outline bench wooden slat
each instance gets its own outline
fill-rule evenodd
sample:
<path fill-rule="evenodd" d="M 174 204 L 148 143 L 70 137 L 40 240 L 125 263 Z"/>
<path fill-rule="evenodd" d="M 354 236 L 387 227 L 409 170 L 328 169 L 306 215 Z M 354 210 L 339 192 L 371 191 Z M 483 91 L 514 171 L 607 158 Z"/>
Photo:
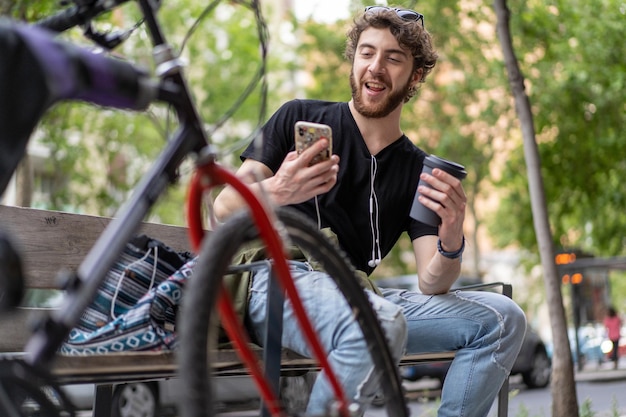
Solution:
<path fill-rule="evenodd" d="M 55 358 L 52 367 L 52 372 L 59 384 L 104 383 L 123 383 L 176 377 L 177 367 L 175 352 L 124 352 L 99 355 L 79 356 L 60 355 Z M 232 349 L 221 349 L 213 353 L 212 360 L 213 374 L 217 376 L 231 376 L 248 374 L 236 351 Z M 283 373 L 289 374 L 319 370 L 319 366 L 315 360 L 303 357 L 291 351 L 284 349 L 281 354 L 281 369 Z M 455 352 L 444 353 L 426 353 L 409 355 L 402 358 L 401 366 L 407 366 L 436 361 L 436 362 L 452 360 Z M 255 345 L 254 350 L 260 360 L 262 356 L 262 349 Z"/>
<path fill-rule="evenodd" d="M 9 234 L 22 255 L 27 287 L 47 289 L 58 288 L 57 273 L 61 268 L 75 270 L 91 248 L 111 219 L 104 217 L 0 205 L 0 228 Z M 190 246 L 185 227 L 149 223 L 143 223 L 139 232 L 162 241 L 175 250 L 186 251 Z"/>

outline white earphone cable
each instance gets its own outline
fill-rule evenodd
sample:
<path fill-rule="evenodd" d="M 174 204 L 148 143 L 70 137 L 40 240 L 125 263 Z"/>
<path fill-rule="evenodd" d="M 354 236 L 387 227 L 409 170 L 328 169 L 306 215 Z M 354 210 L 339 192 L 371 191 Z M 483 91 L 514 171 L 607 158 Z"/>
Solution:
<path fill-rule="evenodd" d="M 315 203 L 317 218 L 317 222 L 318 230 L 321 230 L 321 216 L 319 206 L 318 197 L 316 196 L 313 198 L 315 199 Z"/>
<path fill-rule="evenodd" d="M 377 162 L 375 157 L 371 155 L 370 174 L 370 186 L 369 209 L 370 227 L 372 238 L 372 258 L 368 263 L 369 267 L 374 267 L 380 264 L 382 256 L 381 252 L 379 239 L 380 235 L 379 224 L 379 210 L 378 201 L 374 186 L 375 179 L 377 171 Z"/>

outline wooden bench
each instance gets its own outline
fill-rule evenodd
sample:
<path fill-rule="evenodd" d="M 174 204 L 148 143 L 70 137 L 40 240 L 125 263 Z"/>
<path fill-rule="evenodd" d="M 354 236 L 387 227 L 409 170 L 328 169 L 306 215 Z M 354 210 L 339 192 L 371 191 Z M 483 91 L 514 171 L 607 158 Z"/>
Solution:
<path fill-rule="evenodd" d="M 59 289 L 58 271 L 64 268 L 76 269 L 97 238 L 111 220 L 103 217 L 0 205 L 0 228 L 11 236 L 22 256 L 27 288 L 43 290 Z M 114 384 L 160 379 L 175 377 L 177 366 L 172 352 L 129 352 L 114 354 L 82 356 L 58 355 L 53 364 L 52 372 L 61 384 L 94 383 L 96 387 L 94 417 L 109 417 L 111 400 Z M 29 323 L 42 309 L 25 307 L 0 318 L 0 352 L 21 352 L 31 333 Z M 184 251 L 189 249 L 187 230 L 183 227 L 146 223 L 141 227 L 141 232 L 160 240 L 176 250 Z M 215 375 L 242 375 L 247 373 L 233 349 L 219 349 L 214 356 Z M 304 372 L 318 369 L 315 361 L 300 356 L 283 348 L 280 354 L 280 371 L 284 373 Z M 454 352 L 443 352 L 412 355 L 402 357 L 401 366 L 437 361 L 453 360 Z M 504 382 L 498 400 L 498 416 L 506 417 L 508 408 L 508 381 Z M 511 285 L 504 285 L 504 294 L 511 296 Z M 263 350 L 256 348 L 260 358 Z"/>

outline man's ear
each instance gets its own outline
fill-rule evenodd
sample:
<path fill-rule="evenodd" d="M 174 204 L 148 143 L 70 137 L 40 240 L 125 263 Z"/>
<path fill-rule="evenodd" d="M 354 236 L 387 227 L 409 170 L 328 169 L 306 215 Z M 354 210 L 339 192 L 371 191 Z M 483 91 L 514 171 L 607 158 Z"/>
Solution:
<path fill-rule="evenodd" d="M 419 68 L 413 72 L 411 79 L 411 87 L 415 87 L 422 79 L 423 72 L 423 68 Z"/>

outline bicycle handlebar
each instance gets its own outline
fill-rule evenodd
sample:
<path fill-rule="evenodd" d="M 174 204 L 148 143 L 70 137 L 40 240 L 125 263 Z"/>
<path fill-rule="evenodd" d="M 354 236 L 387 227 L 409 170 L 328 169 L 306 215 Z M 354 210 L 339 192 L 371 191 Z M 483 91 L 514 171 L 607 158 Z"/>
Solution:
<path fill-rule="evenodd" d="M 91 4 L 75 5 L 56 14 L 41 20 L 35 23 L 36 26 L 57 32 L 62 32 L 76 26 L 84 24 L 95 17 L 115 8 L 120 5 L 127 2 L 129 0 L 96 0 Z"/>
<path fill-rule="evenodd" d="M 0 18 L 0 106 L 0 146 L 2 150 L 0 157 L 0 195 L 4 190 L 24 154 L 29 137 L 44 111 L 54 103 L 64 99 L 81 100 L 104 106 L 137 110 L 145 110 L 154 99 L 174 101 L 177 97 L 175 86 L 159 85 L 144 71 L 130 63 L 92 52 L 66 42 L 52 38 L 47 30 Z"/>
<path fill-rule="evenodd" d="M 21 41 L 15 45 L 15 49 L 27 50 L 33 56 L 37 66 L 44 75 L 51 102 L 66 99 L 82 100 L 100 105 L 137 110 L 144 110 L 158 95 L 158 86 L 151 79 L 147 72 L 130 63 L 101 54 L 97 54 L 69 43 L 51 38 L 48 33 L 39 28 L 16 24 L 1 27 L 2 29 L 18 37 Z M 16 64 L 9 59 L 6 65 Z M 22 56 L 16 53 L 16 59 Z"/>

